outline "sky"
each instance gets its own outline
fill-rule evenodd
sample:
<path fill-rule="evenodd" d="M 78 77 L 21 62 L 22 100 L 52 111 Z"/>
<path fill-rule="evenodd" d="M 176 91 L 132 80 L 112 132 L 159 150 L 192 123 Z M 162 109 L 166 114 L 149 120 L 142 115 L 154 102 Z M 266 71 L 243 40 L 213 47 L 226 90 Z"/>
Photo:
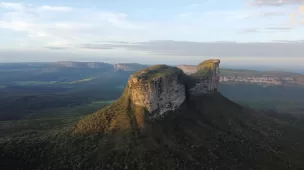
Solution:
<path fill-rule="evenodd" d="M 149 64 L 159 63 L 172 64 L 195 64 L 202 60 L 210 58 L 219 58 L 225 65 L 249 65 L 296 68 L 304 67 L 304 0 L 192 0 L 77 0 L 29 0 L 19 1 L 12 0 L 8 1 L 0 1 L 0 62 L 59 61 L 65 60 L 84 61 L 124 62 L 135 62 Z"/>

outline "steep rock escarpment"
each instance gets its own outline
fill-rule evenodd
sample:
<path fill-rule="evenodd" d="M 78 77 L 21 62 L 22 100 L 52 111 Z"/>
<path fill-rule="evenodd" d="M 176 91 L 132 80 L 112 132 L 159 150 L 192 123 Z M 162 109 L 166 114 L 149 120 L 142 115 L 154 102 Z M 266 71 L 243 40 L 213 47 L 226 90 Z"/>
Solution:
<path fill-rule="evenodd" d="M 186 97 L 186 89 L 185 84 L 183 81 L 184 73 L 179 69 L 174 67 L 170 67 L 165 65 L 157 65 L 143 70 L 136 73 L 132 75 L 128 81 L 128 91 L 132 103 L 137 106 L 144 107 L 153 117 L 161 115 L 170 110 L 175 110 L 185 101 Z"/>
<path fill-rule="evenodd" d="M 197 72 L 191 75 L 185 75 L 181 69 L 175 67 L 171 67 L 164 65 L 159 65 L 153 66 L 143 70 L 136 73 L 131 76 L 128 82 L 129 93 L 131 101 L 134 105 L 143 107 L 154 117 L 161 115 L 171 110 L 175 110 L 186 100 L 186 96 L 190 96 L 203 95 L 212 92 L 216 92 L 219 86 L 219 66 L 220 60 L 213 59 L 211 60 L 207 60 L 203 62 L 197 66 Z"/>
<path fill-rule="evenodd" d="M 189 90 L 190 94 L 193 95 L 198 95 L 205 94 L 210 92 L 214 92 L 218 91 L 219 86 L 220 76 L 219 68 L 220 60 L 216 59 L 210 59 L 212 60 L 207 60 L 201 63 L 197 66 L 197 72 L 190 75 L 190 76 L 194 78 L 196 82 Z"/>

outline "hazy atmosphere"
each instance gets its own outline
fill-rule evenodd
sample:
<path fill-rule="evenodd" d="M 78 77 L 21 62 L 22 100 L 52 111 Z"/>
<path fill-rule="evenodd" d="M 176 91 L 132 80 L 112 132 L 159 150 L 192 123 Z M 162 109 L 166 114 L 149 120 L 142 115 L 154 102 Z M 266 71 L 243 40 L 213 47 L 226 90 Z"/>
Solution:
<path fill-rule="evenodd" d="M 77 61 L 136 62 L 140 59 L 140 63 L 149 64 L 159 63 L 160 59 L 166 64 L 196 64 L 203 59 L 213 57 L 221 59 L 224 66 L 242 66 L 268 65 L 274 68 L 300 70 L 304 59 L 302 51 L 304 44 L 304 0 L 233 0 L 229 1 L 217 0 L 170 0 L 162 1 L 130 0 L 126 1 L 118 0 L 89 0 L 85 1 L 75 0 L 58 1 L 60 0 L 44 1 L 33 0 L 17 1 L 0 1 L 0 62 L 15 62 L 72 60 Z"/>

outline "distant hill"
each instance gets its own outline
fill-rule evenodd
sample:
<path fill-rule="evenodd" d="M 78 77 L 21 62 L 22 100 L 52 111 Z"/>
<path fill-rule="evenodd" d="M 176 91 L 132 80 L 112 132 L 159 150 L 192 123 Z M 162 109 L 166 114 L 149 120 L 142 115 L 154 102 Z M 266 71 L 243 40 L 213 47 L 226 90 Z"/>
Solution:
<path fill-rule="evenodd" d="M 67 67 L 82 68 L 106 68 L 111 69 L 114 67 L 110 64 L 101 62 L 81 62 L 65 61 L 62 61 L 54 63 L 55 65 L 63 67 Z"/>
<path fill-rule="evenodd" d="M 144 65 L 136 63 L 117 63 L 119 64 L 114 64 L 114 67 L 115 71 L 130 71 L 134 72 L 145 68 L 149 66 L 148 65 Z"/>

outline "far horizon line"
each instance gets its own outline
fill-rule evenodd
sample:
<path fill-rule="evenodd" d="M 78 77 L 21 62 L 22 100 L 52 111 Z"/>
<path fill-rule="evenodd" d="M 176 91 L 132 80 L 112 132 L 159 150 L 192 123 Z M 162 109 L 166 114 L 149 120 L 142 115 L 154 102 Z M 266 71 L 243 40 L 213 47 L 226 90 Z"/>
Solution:
<path fill-rule="evenodd" d="M 238 64 L 234 65 L 221 63 L 221 69 L 227 69 L 242 70 L 261 71 L 276 71 L 287 72 L 304 74 L 304 69 L 286 68 L 282 68 L 273 66 L 255 65 L 250 65 Z M 46 64 L 50 63 L 67 62 L 87 63 L 103 63 L 112 65 L 117 64 L 138 64 L 150 66 L 154 65 L 158 65 L 156 64 L 139 63 L 133 62 L 116 62 L 96 61 L 89 61 L 63 60 L 60 60 L 56 61 L 33 61 L 7 62 L 0 62 L 0 66 L 2 64 Z M 165 65 L 172 66 L 178 66 L 180 65 L 195 66 L 199 64 L 167 64 Z M 223 64 L 225 65 L 227 66 L 223 66 Z M 158 63 L 161 64 L 163 63 Z"/>

